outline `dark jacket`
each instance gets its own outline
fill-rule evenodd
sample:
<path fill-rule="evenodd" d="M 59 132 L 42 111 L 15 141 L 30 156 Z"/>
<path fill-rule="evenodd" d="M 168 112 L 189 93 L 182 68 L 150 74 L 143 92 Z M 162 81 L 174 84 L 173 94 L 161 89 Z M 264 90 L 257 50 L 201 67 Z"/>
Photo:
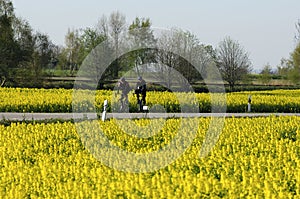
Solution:
<path fill-rule="evenodd" d="M 143 80 L 138 81 L 136 85 L 136 93 L 146 94 L 146 84 L 145 80 L 141 79 Z"/>
<path fill-rule="evenodd" d="M 128 82 L 126 81 L 120 81 L 119 84 L 119 89 L 123 92 L 121 93 L 127 95 L 130 91 L 131 90 Z"/>

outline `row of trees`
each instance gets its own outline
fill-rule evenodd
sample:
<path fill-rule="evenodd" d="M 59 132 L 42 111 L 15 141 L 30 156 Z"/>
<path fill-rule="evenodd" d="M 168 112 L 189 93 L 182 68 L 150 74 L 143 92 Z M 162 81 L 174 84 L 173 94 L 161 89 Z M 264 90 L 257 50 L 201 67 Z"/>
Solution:
<path fill-rule="evenodd" d="M 107 54 L 112 53 L 116 58 L 102 76 L 102 80 L 115 79 L 127 71 L 133 68 L 138 75 L 142 75 L 148 71 L 156 71 L 156 78 L 165 84 L 169 89 L 174 81 L 178 82 L 178 73 L 174 74 L 174 70 L 180 73 L 188 82 L 193 83 L 208 76 L 212 77 L 215 71 L 210 71 L 213 65 L 217 67 L 223 75 L 223 79 L 233 88 L 235 84 L 251 71 L 251 64 L 248 54 L 238 42 L 233 40 L 229 37 L 225 38 L 216 49 L 209 45 L 203 45 L 196 36 L 190 32 L 177 29 L 170 31 L 160 32 L 159 36 L 155 36 L 154 30 L 151 27 L 150 19 L 141 18 L 137 18 L 129 25 L 127 25 L 125 16 L 119 12 L 114 12 L 108 17 L 102 16 L 98 22 L 96 27 L 76 30 L 69 30 L 66 36 L 65 47 L 62 52 L 64 58 L 60 59 L 62 68 L 68 68 L 72 71 L 82 64 L 87 55 L 98 45 L 104 41 L 109 42 L 105 50 Z M 133 44 L 137 50 L 125 54 L 121 54 L 127 49 L 132 47 Z M 100 74 L 102 66 L 98 64 L 96 71 L 91 70 L 93 74 Z M 148 47 L 153 45 L 153 49 Z M 99 79 L 97 75 L 95 78 Z"/>
<path fill-rule="evenodd" d="M 84 42 L 77 42 L 82 44 L 89 43 L 94 43 L 93 47 L 110 37 L 114 40 L 111 43 L 111 48 L 117 53 L 123 41 L 121 35 L 128 30 L 137 39 L 144 40 L 149 43 L 156 43 L 166 50 L 165 54 L 160 53 L 155 60 L 153 55 L 151 59 L 145 60 L 139 60 L 144 56 L 136 56 L 135 65 L 138 63 L 143 64 L 147 61 L 151 61 L 155 63 L 161 63 L 173 67 L 186 77 L 188 81 L 193 82 L 201 79 L 201 76 L 191 67 L 173 59 L 170 60 L 170 54 L 166 53 L 167 52 L 180 52 L 187 55 L 189 57 L 202 57 L 203 63 L 207 57 L 207 53 L 214 60 L 221 72 L 225 81 L 233 88 L 236 83 L 245 78 L 246 74 L 251 71 L 251 63 L 248 54 L 238 42 L 233 40 L 229 37 L 227 37 L 214 49 L 211 45 L 206 46 L 200 43 L 197 37 L 188 31 L 176 30 L 174 34 L 160 36 L 160 40 L 155 39 L 151 31 L 151 24 L 149 19 L 142 19 L 136 18 L 134 22 L 129 26 L 126 25 L 125 16 L 117 12 L 116 13 L 112 13 L 108 19 L 104 16 L 99 20 L 98 25 L 95 29 L 88 28 L 87 30 L 81 30 L 83 36 L 80 36 L 86 39 L 85 32 L 94 32 L 94 36 L 98 32 L 99 38 L 102 38 L 97 42 L 93 42 L 85 40 Z M 273 74 L 275 74 L 294 83 L 299 83 L 299 54 L 300 48 L 298 43 L 297 46 L 289 59 L 283 59 L 275 72 L 268 63 L 261 71 L 261 81 L 266 84 L 271 80 Z M 113 74 L 105 76 L 115 78 L 118 76 L 118 68 L 123 69 L 118 66 L 122 63 L 119 58 L 118 63 L 114 63 L 116 67 Z M 295 37 L 299 44 L 300 27 L 299 29 L 299 21 L 296 25 L 297 34 Z M 171 68 L 166 68 L 161 65 L 162 76 L 166 77 L 165 73 Z M 68 33 L 66 38 L 70 35 L 80 32 L 80 30 L 75 30 Z M 85 56 L 81 56 L 79 63 L 74 65 L 80 65 Z M 137 29 L 141 29 L 142 27 L 143 33 L 137 33 Z M 82 51 L 86 54 L 89 53 L 92 48 L 88 48 L 88 51 Z M 128 66 L 128 64 L 123 58 L 123 64 Z M 198 55 L 192 55 L 195 51 Z M 66 39 L 66 46 L 69 46 Z M 78 37 L 78 41 L 83 40 Z M 170 83 L 166 83 L 169 88 Z M 132 33 L 134 29 L 136 33 Z M 128 62 L 128 57 L 126 57 L 127 61 Z M 94 37 L 88 37 L 91 39 Z"/>
<path fill-rule="evenodd" d="M 218 68 L 223 78 L 233 90 L 236 83 L 243 79 L 251 70 L 251 63 L 249 55 L 239 43 L 226 36 L 216 48 L 201 43 L 197 36 L 188 31 L 177 29 L 156 34 L 152 28 L 150 19 L 136 18 L 129 26 L 126 22 L 126 17 L 119 12 L 113 12 L 108 17 L 103 15 L 98 21 L 96 26 L 82 29 L 69 29 L 65 37 L 65 46 L 58 46 L 52 43 L 47 35 L 39 32 L 34 32 L 27 21 L 15 16 L 13 6 L 10 0 L 0 0 L 0 86 L 23 86 L 40 84 L 44 73 L 49 69 L 58 70 L 56 69 L 69 70 L 71 75 L 76 75 L 78 69 L 92 52 L 97 53 L 94 49 L 100 44 L 106 43 L 103 57 L 115 56 L 109 67 L 102 72 L 101 63 L 97 63 L 96 71 L 91 70 L 97 80 L 99 74 L 103 73 L 100 80 L 100 88 L 106 80 L 115 80 L 132 68 L 138 75 L 142 75 L 148 71 L 154 71 L 157 79 L 164 83 L 166 87 L 171 88 L 174 78 L 178 83 L 178 73 L 184 77 L 188 82 L 193 83 L 206 78 L 214 79 L 214 68 Z M 299 79 L 300 57 L 300 21 L 296 26 L 298 32 L 296 36 L 298 44 L 290 59 L 284 60 L 278 70 L 282 74 L 292 75 L 295 80 Z M 134 45 L 137 50 L 126 52 Z M 268 67 L 261 72 L 270 71 Z M 174 70 L 178 72 L 176 76 Z"/>
<path fill-rule="evenodd" d="M 77 30 L 69 31 L 66 37 L 67 38 L 75 32 L 82 32 L 81 36 L 78 36 L 78 40 L 82 47 L 87 43 L 95 45 L 88 45 L 87 50 L 83 50 L 85 56 L 77 56 L 81 57 L 76 65 L 81 65 L 82 61 L 91 50 L 100 43 L 110 39 L 110 48 L 118 58 L 126 42 L 131 42 L 126 38 L 122 36 L 127 33 L 136 43 L 146 44 L 150 45 L 155 43 L 163 51 L 143 50 L 133 53 L 129 56 L 124 56 L 117 59 L 111 66 L 112 71 L 106 74 L 105 78 L 118 78 L 120 71 L 125 71 L 135 66 L 138 74 L 144 71 L 136 66 L 142 65 L 148 62 L 156 63 L 156 69 L 161 75 L 160 79 L 165 82 L 165 86 L 170 87 L 172 78 L 168 74 L 173 68 L 182 74 L 190 82 L 192 83 L 203 79 L 205 75 L 215 73 L 209 69 L 212 60 L 221 73 L 223 78 L 233 90 L 235 84 L 246 79 L 247 74 L 251 72 L 252 66 L 248 53 L 238 42 L 233 40 L 229 37 L 224 38 L 215 49 L 210 45 L 205 45 L 191 32 L 178 29 L 171 31 L 171 33 L 163 34 L 156 39 L 151 28 L 151 23 L 149 19 L 137 18 L 130 25 L 126 25 L 126 20 L 125 16 L 118 12 L 114 12 L 108 18 L 104 16 L 98 21 L 98 25 L 94 29 L 89 28 L 85 30 Z M 296 25 L 296 47 L 287 60 L 283 58 L 276 71 L 273 71 L 271 66 L 267 64 L 261 71 L 261 79 L 265 84 L 271 79 L 271 75 L 275 73 L 283 79 L 287 79 L 296 84 L 300 82 L 300 19 Z M 189 63 L 175 56 L 173 52 L 182 55 L 189 60 L 194 59 L 198 60 L 197 70 Z M 86 37 L 87 32 L 93 33 L 94 37 Z M 66 39 L 66 47 L 70 43 Z M 81 38 L 90 38 L 84 40 Z M 80 45 L 76 47 L 80 49 Z M 198 71 L 202 71 L 200 75 Z"/>

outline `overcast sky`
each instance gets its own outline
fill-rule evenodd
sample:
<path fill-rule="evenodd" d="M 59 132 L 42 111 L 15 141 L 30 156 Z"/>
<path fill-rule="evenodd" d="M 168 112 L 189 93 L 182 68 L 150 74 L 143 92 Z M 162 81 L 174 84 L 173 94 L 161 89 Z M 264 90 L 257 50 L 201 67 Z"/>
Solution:
<path fill-rule="evenodd" d="M 269 64 L 274 68 L 280 64 L 281 57 L 288 58 L 295 47 L 296 43 L 294 39 L 296 31 L 295 24 L 300 18 L 300 0 L 193 0 L 128 0 L 87 0 L 83 1 L 69 0 L 13 0 L 17 16 L 22 17 L 29 21 L 34 30 L 40 31 L 49 35 L 51 40 L 56 44 L 63 44 L 65 35 L 69 28 L 83 28 L 95 26 L 99 18 L 103 15 L 109 16 L 114 11 L 118 11 L 125 15 L 128 25 L 133 21 L 135 17 L 141 17 L 150 18 L 153 27 L 164 28 L 170 28 L 174 27 L 189 31 L 196 35 L 202 43 L 216 47 L 226 36 L 230 36 L 233 40 L 237 40 L 244 48 L 249 53 L 254 69 L 258 71 L 265 65 Z"/>

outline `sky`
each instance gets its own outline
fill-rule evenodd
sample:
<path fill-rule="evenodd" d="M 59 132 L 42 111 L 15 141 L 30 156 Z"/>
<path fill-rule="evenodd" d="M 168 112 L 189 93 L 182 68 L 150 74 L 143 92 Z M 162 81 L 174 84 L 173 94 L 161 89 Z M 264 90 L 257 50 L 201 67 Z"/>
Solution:
<path fill-rule="evenodd" d="M 224 38 L 228 36 L 239 43 L 249 55 L 254 71 L 259 72 L 264 66 L 268 64 L 274 69 L 279 65 L 282 58 L 289 58 L 296 45 L 294 37 L 296 33 L 295 25 L 300 18 L 300 0 L 188 0 L 105 0 L 87 0 L 83 1 L 67 0 L 12 0 L 15 8 L 16 15 L 25 19 L 29 22 L 34 30 L 46 33 L 55 44 L 59 45 L 63 45 L 65 36 L 69 28 L 80 29 L 78 28 L 94 27 L 102 15 L 109 16 L 113 11 L 118 11 L 125 15 L 127 24 L 131 24 L 136 17 L 150 18 L 153 27 L 158 28 L 178 28 L 189 31 L 197 36 L 201 43 L 217 47 Z"/>

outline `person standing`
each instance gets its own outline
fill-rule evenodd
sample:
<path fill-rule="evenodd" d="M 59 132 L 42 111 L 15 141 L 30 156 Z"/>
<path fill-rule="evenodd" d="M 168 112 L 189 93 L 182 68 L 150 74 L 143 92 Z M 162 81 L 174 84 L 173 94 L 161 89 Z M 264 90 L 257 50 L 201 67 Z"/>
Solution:
<path fill-rule="evenodd" d="M 126 78 L 122 77 L 119 82 L 118 85 L 118 94 L 120 89 L 121 91 L 121 95 L 120 102 L 121 104 L 120 111 L 125 111 L 125 109 L 128 105 L 128 93 L 129 93 L 131 89 L 129 83 L 124 79 Z"/>
<path fill-rule="evenodd" d="M 135 93 L 137 96 L 137 102 L 139 105 L 140 110 L 142 113 L 143 109 L 143 106 L 146 105 L 146 82 L 140 75 L 138 78 L 138 81 L 136 85 Z M 140 96 L 141 94 L 141 98 L 140 100 Z"/>

